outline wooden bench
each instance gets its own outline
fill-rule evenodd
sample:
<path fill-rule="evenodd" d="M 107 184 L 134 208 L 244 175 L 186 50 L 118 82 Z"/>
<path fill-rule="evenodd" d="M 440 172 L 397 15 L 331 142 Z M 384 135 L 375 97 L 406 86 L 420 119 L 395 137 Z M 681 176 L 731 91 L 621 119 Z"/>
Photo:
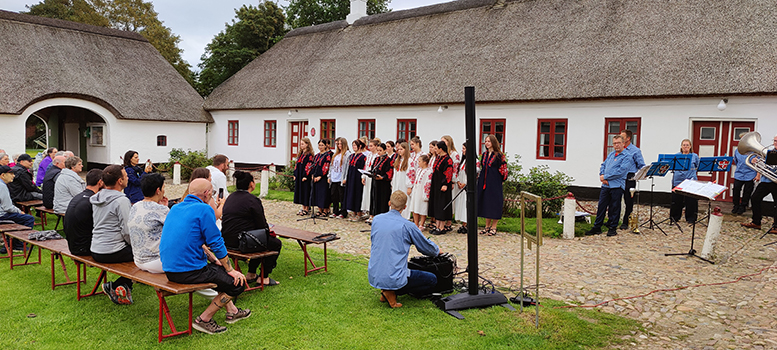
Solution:
<path fill-rule="evenodd" d="M 47 226 L 47 214 L 51 214 L 57 216 L 57 221 L 53 230 L 57 230 L 57 228 L 61 220 L 64 219 L 65 214 L 61 213 L 56 213 L 53 209 L 49 209 L 44 206 L 36 206 L 34 208 L 38 214 L 40 218 L 40 223 L 42 229 Z"/>
<path fill-rule="evenodd" d="M 40 264 L 41 260 L 41 250 L 44 249 L 51 251 L 51 279 L 52 291 L 58 286 L 67 285 L 83 282 L 86 283 L 86 271 L 84 265 L 84 271 L 83 280 L 72 281 L 68 274 L 66 265 L 61 255 L 70 253 L 66 239 L 39 241 L 28 239 L 31 233 L 37 231 L 29 230 L 25 231 L 18 231 L 8 232 L 7 235 L 19 240 L 23 241 L 25 245 L 29 244 L 30 248 L 25 251 L 25 264 L 14 264 L 11 258 L 11 270 L 15 266 L 34 264 Z M 55 259 L 59 259 L 61 268 L 65 276 L 66 281 L 62 283 L 56 283 Z M 38 262 L 27 263 L 34 247 L 38 247 Z"/>
<path fill-rule="evenodd" d="M 275 225 L 272 229 L 277 236 L 296 240 L 302 249 L 304 256 L 304 265 L 305 277 L 308 273 L 323 269 L 328 272 L 327 251 L 327 242 L 340 239 L 340 237 L 335 235 L 322 235 L 314 232 L 279 226 Z M 306 246 L 309 244 L 323 244 L 324 254 L 324 265 L 317 267 L 310 256 Z M 308 269 L 308 261 L 313 268 Z"/>
<path fill-rule="evenodd" d="M 257 289 L 264 290 L 263 278 L 264 280 L 264 258 L 270 256 L 278 255 L 280 253 L 276 251 L 269 251 L 254 253 L 243 253 L 237 250 L 228 250 L 228 256 L 232 259 L 234 267 L 237 271 L 242 272 L 238 262 L 241 261 L 246 261 L 254 259 L 262 259 L 260 270 L 257 281 L 259 281 L 258 286 L 254 287 L 249 287 L 247 285 L 245 291 L 249 291 Z"/>
<path fill-rule="evenodd" d="M 42 206 L 44 201 L 40 200 L 31 200 L 29 201 L 25 201 L 15 202 L 14 204 L 18 207 L 26 214 L 30 214 L 31 210 L 30 209 L 37 206 Z"/>
<path fill-rule="evenodd" d="M 3 236 L 4 245 L 8 253 L 4 256 L 0 256 L 0 259 L 4 259 L 7 258 L 11 260 L 16 257 L 25 257 L 25 254 L 13 254 L 12 247 L 10 241 L 5 233 L 16 231 L 26 231 L 31 229 L 25 225 L 15 224 L 0 224 L 0 232 Z"/>

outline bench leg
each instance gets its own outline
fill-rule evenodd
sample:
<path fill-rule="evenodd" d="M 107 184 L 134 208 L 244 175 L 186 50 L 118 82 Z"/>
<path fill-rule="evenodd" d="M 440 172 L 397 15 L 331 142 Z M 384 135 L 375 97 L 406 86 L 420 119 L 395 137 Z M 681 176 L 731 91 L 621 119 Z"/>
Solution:
<path fill-rule="evenodd" d="M 20 255 L 13 255 L 9 258 L 10 262 L 10 267 L 11 271 L 15 266 L 20 266 L 37 264 L 41 264 L 41 252 L 40 248 L 32 244 L 27 244 L 29 243 L 23 241 L 23 253 Z M 33 253 L 32 251 L 34 248 L 38 248 L 38 261 L 29 262 L 29 258 L 31 257 Z M 19 263 L 15 264 L 14 261 L 14 257 L 23 257 L 25 258 L 23 263 Z"/>
<path fill-rule="evenodd" d="M 305 274 L 306 278 L 309 273 L 322 269 L 325 269 L 325 271 L 328 271 L 327 266 L 326 243 L 324 243 L 324 266 L 316 266 L 308 252 L 307 248 L 308 244 L 298 240 L 297 241 L 301 248 L 303 252 L 304 256 L 303 261 L 304 259 L 304 264 Z M 308 261 L 312 267 L 308 270 Z"/>
<path fill-rule="evenodd" d="M 161 343 L 164 338 L 166 338 L 185 334 L 189 335 L 192 331 L 193 311 L 192 292 L 188 293 L 189 302 L 188 319 L 188 328 L 184 331 L 177 331 L 171 316 L 169 307 L 166 302 L 165 297 L 172 294 L 160 290 L 156 290 L 159 301 L 159 318 L 158 341 Z M 169 334 L 163 334 L 164 322 L 165 318 L 171 331 Z"/>
<path fill-rule="evenodd" d="M 101 283 L 105 283 L 107 280 L 107 275 L 105 270 L 101 270 L 101 272 L 92 290 L 89 294 L 81 295 L 81 283 L 77 283 L 77 300 L 81 300 L 83 298 L 100 294 L 104 294 L 101 288 Z M 86 265 L 78 262 L 76 262 L 78 273 L 77 277 L 80 282 L 81 278 L 81 271 L 78 267 L 79 264 L 84 266 L 83 271 L 84 278 L 83 281 L 86 282 Z"/>
<path fill-rule="evenodd" d="M 58 253 L 52 252 L 51 255 L 51 275 L 52 291 L 58 286 L 68 285 L 76 283 L 85 282 L 87 281 L 79 281 L 81 280 L 73 281 L 70 279 L 67 271 L 66 264 L 62 255 Z M 55 276 L 55 259 L 59 259 L 62 270 L 66 278 L 66 282 L 60 283 L 56 283 Z M 80 267 L 76 264 L 77 269 Z"/>
<path fill-rule="evenodd" d="M 7 251 L 7 254 L 3 256 L 0 256 L 0 259 L 6 259 L 6 258 L 11 260 L 16 257 L 22 257 L 26 255 L 22 254 L 13 254 L 13 251 L 10 237 L 6 235 L 3 235 L 3 237 L 4 245 Z M 13 263 L 11 263 L 11 270 L 13 266 Z"/>

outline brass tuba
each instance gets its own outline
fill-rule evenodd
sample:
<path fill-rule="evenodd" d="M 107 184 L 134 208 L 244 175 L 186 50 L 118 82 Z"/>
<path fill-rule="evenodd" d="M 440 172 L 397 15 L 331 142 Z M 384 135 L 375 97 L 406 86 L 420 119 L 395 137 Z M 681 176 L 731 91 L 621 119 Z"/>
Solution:
<path fill-rule="evenodd" d="M 629 218 L 629 227 L 633 233 L 640 233 L 639 228 L 639 222 L 638 207 L 635 205 L 633 210 Z M 630 191 L 630 195 L 633 199 L 636 189 L 631 187 Z"/>
<path fill-rule="evenodd" d="M 767 165 L 765 162 L 766 156 L 769 151 L 767 147 L 762 146 L 761 141 L 761 135 L 757 132 L 749 132 L 741 138 L 737 149 L 740 154 L 747 155 L 745 162 L 746 165 L 750 167 L 763 176 L 765 176 L 773 182 L 777 182 L 777 167 Z"/>

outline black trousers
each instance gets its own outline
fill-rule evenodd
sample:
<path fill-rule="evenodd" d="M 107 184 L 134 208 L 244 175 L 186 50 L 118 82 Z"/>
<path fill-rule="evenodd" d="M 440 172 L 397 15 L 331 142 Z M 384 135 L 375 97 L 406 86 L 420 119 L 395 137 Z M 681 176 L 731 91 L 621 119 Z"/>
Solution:
<path fill-rule="evenodd" d="M 340 215 L 347 216 L 347 213 L 345 205 L 344 187 L 341 186 L 341 182 L 332 182 L 330 185 L 330 190 L 332 205 L 333 215 Z"/>
<path fill-rule="evenodd" d="M 761 224 L 762 216 L 762 208 L 763 198 L 767 196 L 767 195 L 772 193 L 773 203 L 777 204 L 777 188 L 777 184 L 769 182 L 761 182 L 756 188 L 753 194 L 751 199 L 752 203 L 752 210 L 753 214 L 752 218 L 752 222 L 759 225 Z M 777 220 L 773 226 L 777 227 Z M 777 210 L 777 205 L 776 205 L 774 210 Z"/>
<path fill-rule="evenodd" d="M 209 263 L 201 269 L 192 271 L 176 273 L 172 272 L 165 272 L 169 281 L 184 284 L 214 283 L 218 286 L 214 289 L 221 293 L 225 293 L 232 297 L 238 297 L 245 289 L 247 285 L 243 284 L 236 286 L 234 284 L 234 278 L 227 273 L 224 267 Z"/>
<path fill-rule="evenodd" d="M 740 206 L 747 207 L 750 201 L 754 186 L 754 180 L 742 181 L 735 179 L 733 189 L 733 198 L 732 196 L 734 206 Z M 744 186 L 744 192 L 742 195 L 741 192 Z"/>
<path fill-rule="evenodd" d="M 248 272 L 251 273 L 256 274 L 258 268 L 263 261 L 264 263 L 264 277 L 270 276 L 270 274 L 277 265 L 277 260 L 280 255 L 275 255 L 266 257 L 262 259 L 253 259 L 249 261 L 248 266 Z M 282 243 L 277 237 L 269 236 L 268 234 L 268 246 L 269 250 L 273 251 L 277 251 L 280 253 L 282 247 Z"/>
<path fill-rule="evenodd" d="M 109 254 L 102 254 L 92 253 L 92 257 L 98 262 L 103 263 L 111 263 L 132 262 L 134 261 L 131 246 L 127 245 L 121 250 L 117 252 Z M 128 287 L 132 287 L 133 283 L 130 279 L 124 277 L 120 277 L 115 281 L 113 283 L 114 287 L 120 285 L 124 285 Z"/>
<path fill-rule="evenodd" d="M 626 180 L 625 185 L 625 189 L 623 193 L 624 209 L 624 213 L 622 221 L 622 225 L 627 226 L 629 222 L 629 218 L 633 210 L 634 199 L 631 195 L 630 190 L 631 189 L 636 187 L 636 180 Z M 633 178 L 634 173 L 629 173 L 626 178 Z"/>
<path fill-rule="evenodd" d="M 692 223 L 696 222 L 698 210 L 698 199 L 689 197 L 674 193 L 672 193 L 672 203 L 670 209 L 670 216 L 674 222 L 679 222 L 682 215 L 682 211 L 685 207 L 685 217 L 687 222 Z"/>
<path fill-rule="evenodd" d="M 607 221 L 606 225 L 609 230 L 613 230 L 617 229 L 620 215 L 621 203 L 621 198 L 623 195 L 623 189 L 619 188 L 610 188 L 602 187 L 600 190 L 600 194 L 596 218 L 592 231 L 601 231 L 601 228 L 604 224 L 605 214 L 607 217 Z"/>

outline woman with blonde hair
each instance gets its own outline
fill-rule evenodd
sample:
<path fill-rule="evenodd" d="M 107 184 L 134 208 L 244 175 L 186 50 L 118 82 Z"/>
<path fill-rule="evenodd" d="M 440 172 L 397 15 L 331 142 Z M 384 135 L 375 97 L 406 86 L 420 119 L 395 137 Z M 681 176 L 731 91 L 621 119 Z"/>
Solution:
<path fill-rule="evenodd" d="M 409 160 L 410 156 L 407 142 L 404 142 L 396 145 L 396 157 L 393 164 L 394 170 L 394 175 L 391 183 L 392 193 L 397 190 L 406 193 L 408 192 L 412 185 L 407 175 L 409 167 Z M 407 205 L 405 209 L 400 213 L 405 219 L 410 219 L 410 209 Z"/>
<path fill-rule="evenodd" d="M 338 218 L 343 218 L 348 214 L 345 205 L 345 195 L 344 197 L 346 175 L 348 166 L 348 159 L 351 154 L 348 148 L 348 141 L 342 137 L 338 137 L 335 141 L 335 152 L 332 158 L 330 169 L 330 176 L 328 180 L 330 185 L 330 189 L 332 205 L 332 213 L 329 217 Z"/>
<path fill-rule="evenodd" d="M 303 216 L 308 214 L 310 202 L 311 184 L 311 174 L 313 166 L 313 152 L 311 143 L 309 138 L 305 137 L 300 140 L 299 147 L 299 153 L 296 160 L 294 172 L 295 190 L 293 203 L 302 205 L 302 209 L 299 210 L 297 214 Z"/>
<path fill-rule="evenodd" d="M 480 172 L 478 178 L 477 188 L 478 202 L 478 217 L 482 217 L 486 219 L 485 229 L 479 233 L 491 236 L 496 235 L 496 230 L 497 224 L 502 215 L 504 198 L 503 197 L 503 183 L 507 178 L 507 163 L 504 155 L 501 150 L 499 142 L 494 135 L 487 135 L 485 142 L 486 149 L 481 157 L 480 164 Z"/>
<path fill-rule="evenodd" d="M 697 218 L 698 206 L 698 199 L 685 196 L 672 192 L 672 201 L 670 209 L 670 217 L 673 222 L 679 222 L 681 217 L 683 208 L 685 208 L 685 218 L 688 223 L 695 223 Z M 685 139 L 681 141 L 680 152 L 676 153 L 679 155 L 691 155 L 690 167 L 686 170 L 680 170 L 674 171 L 672 182 L 672 188 L 676 187 L 686 179 L 697 180 L 697 172 L 700 162 L 698 154 L 692 152 L 693 148 L 691 140 Z"/>

